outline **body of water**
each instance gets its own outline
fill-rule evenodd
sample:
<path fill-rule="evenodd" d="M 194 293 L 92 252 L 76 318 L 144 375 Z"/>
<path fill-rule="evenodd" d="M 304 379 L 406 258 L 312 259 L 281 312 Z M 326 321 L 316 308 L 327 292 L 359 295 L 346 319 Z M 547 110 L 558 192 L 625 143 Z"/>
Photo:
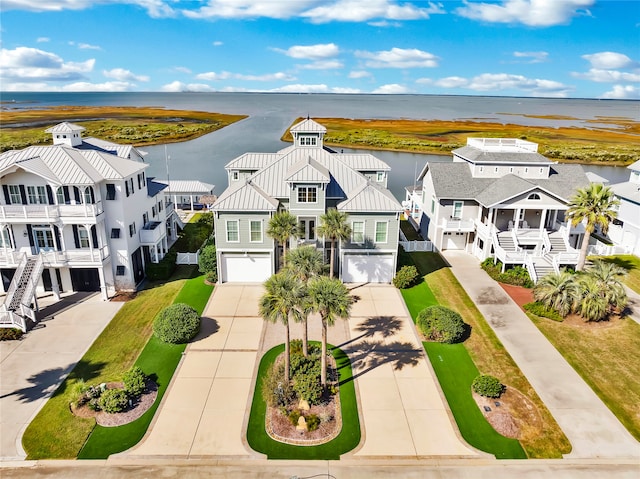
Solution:
<path fill-rule="evenodd" d="M 191 141 L 166 145 L 171 179 L 198 179 L 216 185 L 215 193 L 219 194 L 228 186 L 224 165 L 244 152 L 274 152 L 288 145 L 279 139 L 296 118 L 310 116 L 315 118 L 328 117 L 356 118 L 468 120 L 513 123 L 531 126 L 586 126 L 585 121 L 605 117 L 624 117 L 640 121 L 640 101 L 459 96 L 397 95 L 271 94 L 243 93 L 23 93 L 3 92 L 0 97 L 3 108 L 21 108 L 30 109 L 62 105 L 109 106 L 149 106 L 250 115 L 246 119 L 218 131 Z M 392 169 L 389 178 L 389 188 L 399 200 L 404 200 L 404 187 L 415 183 L 415 171 L 419 172 L 427 161 L 450 161 L 450 155 L 445 156 L 362 150 L 357 151 L 371 153 L 388 163 Z M 149 146 L 142 149 L 149 153 L 145 159 L 150 165 L 148 175 L 166 179 L 166 159 L 164 146 Z M 629 170 L 620 167 L 588 166 L 587 170 L 597 173 L 614 183 L 628 180 Z M 571 116 L 576 120 L 561 120 L 531 116 Z"/>

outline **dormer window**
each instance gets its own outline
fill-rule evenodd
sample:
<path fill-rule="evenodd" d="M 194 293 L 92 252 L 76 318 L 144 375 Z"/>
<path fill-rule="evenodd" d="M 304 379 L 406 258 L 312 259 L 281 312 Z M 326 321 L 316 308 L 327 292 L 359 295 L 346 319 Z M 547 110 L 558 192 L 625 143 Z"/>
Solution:
<path fill-rule="evenodd" d="M 317 144 L 317 138 L 318 137 L 314 136 L 301 135 L 299 138 L 299 144 L 302 146 L 316 146 Z"/>
<path fill-rule="evenodd" d="M 298 203 L 317 203 L 317 187 L 298 187 Z"/>
<path fill-rule="evenodd" d="M 232 181 L 237 181 L 239 178 L 239 172 L 237 171 L 232 171 Z"/>
<path fill-rule="evenodd" d="M 527 199 L 530 200 L 540 200 L 541 198 L 539 194 L 537 193 L 531 193 L 528 197 Z"/>
<path fill-rule="evenodd" d="M 383 182 L 384 180 L 384 172 L 377 172 L 376 179 L 377 182 Z"/>

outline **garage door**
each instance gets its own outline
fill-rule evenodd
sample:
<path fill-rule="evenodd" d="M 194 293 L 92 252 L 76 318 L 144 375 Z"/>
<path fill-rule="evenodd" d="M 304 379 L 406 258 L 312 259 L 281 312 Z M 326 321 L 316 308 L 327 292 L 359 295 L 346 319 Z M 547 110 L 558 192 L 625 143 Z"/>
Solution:
<path fill-rule="evenodd" d="M 271 260 L 270 255 L 249 254 L 248 256 L 240 255 L 222 255 L 222 282 L 254 282 L 259 283 L 263 282 L 271 276 Z"/>
<path fill-rule="evenodd" d="M 353 255 L 349 254 L 344 256 L 344 263 L 342 273 L 342 281 L 349 283 L 390 283 L 393 277 L 394 271 L 394 264 L 393 255 Z"/>
<path fill-rule="evenodd" d="M 456 232 L 454 233 L 444 233 L 444 249 L 453 250 L 464 250 L 466 246 L 466 237 L 467 233 L 460 233 Z"/>

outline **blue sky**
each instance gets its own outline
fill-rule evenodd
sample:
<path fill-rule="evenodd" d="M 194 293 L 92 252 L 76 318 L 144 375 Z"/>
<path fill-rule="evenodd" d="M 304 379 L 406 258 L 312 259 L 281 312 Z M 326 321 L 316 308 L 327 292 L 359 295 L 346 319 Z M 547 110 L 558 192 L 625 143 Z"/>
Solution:
<path fill-rule="evenodd" d="M 257 91 L 350 93 L 397 93 L 604 98 L 640 98 L 640 0 L 503 0 L 497 1 L 343 0 L 1 0 L 0 89 L 4 91 Z"/>

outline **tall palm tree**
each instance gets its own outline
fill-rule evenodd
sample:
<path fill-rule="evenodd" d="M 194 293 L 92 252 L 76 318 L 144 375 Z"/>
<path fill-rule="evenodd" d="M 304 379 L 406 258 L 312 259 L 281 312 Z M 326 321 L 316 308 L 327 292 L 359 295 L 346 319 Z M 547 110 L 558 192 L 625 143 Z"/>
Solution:
<path fill-rule="evenodd" d="M 578 263 L 576 267 L 577 270 L 582 270 L 584 267 L 590 236 L 598 225 L 606 236 L 609 225 L 617 216 L 616 208 L 619 204 L 619 200 L 615 196 L 611 188 L 599 183 L 592 183 L 586 187 L 578 189 L 575 195 L 570 198 L 567 213 L 569 219 L 574 227 L 580 223 L 585 222 L 585 234 L 582 241 Z"/>
<path fill-rule="evenodd" d="M 290 336 L 289 319 L 299 320 L 301 313 L 298 308 L 303 294 L 303 289 L 299 280 L 295 277 L 285 272 L 281 272 L 271 276 L 264 284 L 265 292 L 260 299 L 259 304 L 259 314 L 267 321 L 275 323 L 280 322 L 284 325 L 286 330 L 285 347 L 285 382 L 289 383 L 290 377 Z"/>
<path fill-rule="evenodd" d="M 330 278 L 334 278 L 334 269 L 335 249 L 337 241 L 343 241 L 349 239 L 351 235 L 351 228 L 348 222 L 348 214 L 345 212 L 340 212 L 335 208 L 329 208 L 325 214 L 321 215 L 320 220 L 320 224 L 317 229 L 317 234 L 331 240 L 330 273 Z"/>
<path fill-rule="evenodd" d="M 269 221 L 266 234 L 282 245 L 283 249 L 284 264 L 286 265 L 286 259 L 287 241 L 292 237 L 297 237 L 299 232 L 297 217 L 287 210 L 283 210 L 274 214 L 274 215 Z"/>
<path fill-rule="evenodd" d="M 604 297 L 611 310 L 619 312 L 626 306 L 628 301 L 627 296 L 622 280 L 628 271 L 624 268 L 617 265 L 611 262 L 600 260 L 594 260 L 584 271 L 595 280 L 601 293 Z"/>
<path fill-rule="evenodd" d="M 549 308 L 555 309 L 562 317 L 566 316 L 577 307 L 577 305 L 581 298 L 581 293 L 579 285 L 574 274 L 563 269 L 560 273 L 549 274 L 540 279 L 536 284 L 533 291 L 535 300 L 539 301 Z"/>
<path fill-rule="evenodd" d="M 295 276 L 306 286 L 309 280 L 313 277 L 321 275 L 326 270 L 323 258 L 322 253 L 312 246 L 301 246 L 288 252 L 286 259 L 287 269 L 290 273 Z M 311 306 L 309 301 L 302 301 L 300 307 L 302 313 L 303 331 L 303 354 L 306 358 L 308 354 L 308 316 L 311 312 Z"/>
<path fill-rule="evenodd" d="M 350 313 L 351 307 L 353 300 L 348 290 L 341 281 L 324 276 L 320 276 L 309 281 L 307 291 L 313 311 L 320 314 L 322 325 L 321 380 L 322 387 L 326 387 L 327 379 L 327 328 L 335 323 L 335 318 L 340 318 L 347 319 Z"/>

